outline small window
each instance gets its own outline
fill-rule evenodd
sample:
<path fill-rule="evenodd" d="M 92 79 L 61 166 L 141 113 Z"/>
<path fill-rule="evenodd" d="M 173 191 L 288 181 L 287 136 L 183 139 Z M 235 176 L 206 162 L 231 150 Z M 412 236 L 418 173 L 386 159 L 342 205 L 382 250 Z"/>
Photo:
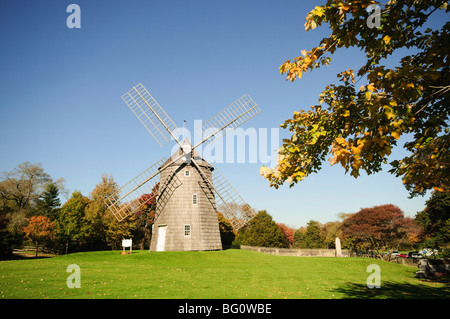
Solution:
<path fill-rule="evenodd" d="M 185 176 L 188 177 L 190 176 L 190 171 L 188 170 L 185 171 Z"/>
<path fill-rule="evenodd" d="M 184 225 L 184 236 L 191 236 L 191 225 Z"/>
<path fill-rule="evenodd" d="M 197 200 L 197 194 L 193 194 L 192 197 L 192 203 L 193 205 L 197 205 L 198 201 Z"/>

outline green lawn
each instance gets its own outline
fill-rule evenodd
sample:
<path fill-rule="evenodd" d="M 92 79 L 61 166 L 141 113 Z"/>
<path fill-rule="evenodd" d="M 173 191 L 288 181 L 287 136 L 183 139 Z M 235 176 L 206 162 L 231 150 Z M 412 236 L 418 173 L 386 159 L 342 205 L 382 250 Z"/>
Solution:
<path fill-rule="evenodd" d="M 120 251 L 109 251 L 78 253 L 50 258 L 0 261 L 0 299 L 47 298 L 53 299 L 72 298 L 168 298 L 172 299 L 209 298 L 243 299 L 248 298 L 258 299 L 341 298 L 450 298 L 450 290 L 447 284 L 424 281 L 414 278 L 417 268 L 365 258 L 287 257 L 240 250 L 226 250 L 207 252 L 161 252 L 135 251 L 130 255 L 120 255 Z M 379 264 L 381 271 L 381 288 L 368 289 L 365 282 L 370 273 L 366 272 L 367 266 L 374 263 Z M 81 271 L 81 288 L 68 288 L 66 282 L 70 274 L 66 271 L 69 264 L 78 264 Z"/>

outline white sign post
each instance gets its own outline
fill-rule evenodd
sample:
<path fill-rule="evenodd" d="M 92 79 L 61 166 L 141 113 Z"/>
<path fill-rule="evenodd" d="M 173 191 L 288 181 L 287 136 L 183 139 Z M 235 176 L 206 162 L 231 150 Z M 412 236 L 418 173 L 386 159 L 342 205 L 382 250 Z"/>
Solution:
<path fill-rule="evenodd" d="M 132 239 L 123 239 L 122 242 L 123 249 L 123 253 L 121 254 L 126 254 L 125 252 L 125 248 L 128 247 L 130 248 L 130 252 L 129 252 L 131 255 L 132 251 Z"/>

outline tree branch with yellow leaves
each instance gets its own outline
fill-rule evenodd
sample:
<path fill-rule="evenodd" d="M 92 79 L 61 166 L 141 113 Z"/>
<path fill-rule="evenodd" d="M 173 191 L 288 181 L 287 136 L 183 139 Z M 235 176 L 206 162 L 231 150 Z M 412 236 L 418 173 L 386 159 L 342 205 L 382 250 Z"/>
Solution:
<path fill-rule="evenodd" d="M 305 30 L 313 29 L 328 23 L 332 32 L 330 36 L 320 41 L 318 46 L 308 51 L 301 49 L 301 55 L 280 65 L 280 73 L 286 75 L 286 80 L 293 82 L 308 72 L 331 63 L 331 57 L 336 50 L 352 47 L 365 51 L 367 60 L 355 74 L 353 70 L 348 69 L 338 74 L 338 84 L 329 84 L 319 96 L 318 103 L 309 110 L 296 111 L 291 119 L 286 120 L 281 127 L 290 131 L 292 137 L 283 140 L 276 168 L 262 167 L 261 173 L 275 189 L 287 182 L 291 187 L 311 174 L 319 171 L 326 160 L 332 165 L 339 164 L 356 179 L 362 170 L 369 174 L 379 172 L 384 164 L 388 163 L 388 158 L 400 137 L 406 134 L 412 139 L 403 146 L 410 155 L 400 160 L 390 162 L 392 169 L 388 171 L 401 178 L 412 196 L 423 194 L 428 190 L 449 191 L 450 138 L 449 133 L 450 77 L 448 55 L 450 51 L 450 22 L 444 23 L 440 29 L 424 28 L 431 15 L 440 10 L 448 15 L 449 9 L 446 1 L 426 1 L 422 0 L 389 1 L 386 5 L 370 0 L 348 1 L 328 0 L 325 5 L 315 7 L 306 17 Z M 404 54 L 396 66 L 390 69 L 380 63 L 387 59 L 393 54 L 404 48 L 412 49 L 415 54 Z M 380 5 L 380 28 L 369 27 L 367 21 L 369 14 L 366 10 L 371 5 Z M 367 82 L 356 88 L 356 83 L 362 80 Z"/>

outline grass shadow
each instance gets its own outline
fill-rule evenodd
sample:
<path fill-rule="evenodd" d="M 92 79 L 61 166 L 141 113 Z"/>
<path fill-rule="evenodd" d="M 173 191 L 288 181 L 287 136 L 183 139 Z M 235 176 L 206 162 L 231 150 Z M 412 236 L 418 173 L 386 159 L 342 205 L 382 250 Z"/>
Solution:
<path fill-rule="evenodd" d="M 51 258 L 55 256 L 51 255 L 38 255 L 36 258 L 35 254 L 31 254 L 19 253 L 14 252 L 13 254 L 5 256 L 2 256 L 2 258 L 0 258 L 0 260 L 33 260 Z"/>
<path fill-rule="evenodd" d="M 366 285 L 354 283 L 347 284 L 344 286 L 334 289 L 333 291 L 344 295 L 343 298 L 354 299 L 446 299 L 450 298 L 450 286 L 447 278 L 444 286 L 435 282 L 430 284 L 436 283 L 435 287 L 426 284 L 420 285 L 405 283 L 390 282 L 384 283 L 382 281 L 380 288 L 368 288 Z"/>

